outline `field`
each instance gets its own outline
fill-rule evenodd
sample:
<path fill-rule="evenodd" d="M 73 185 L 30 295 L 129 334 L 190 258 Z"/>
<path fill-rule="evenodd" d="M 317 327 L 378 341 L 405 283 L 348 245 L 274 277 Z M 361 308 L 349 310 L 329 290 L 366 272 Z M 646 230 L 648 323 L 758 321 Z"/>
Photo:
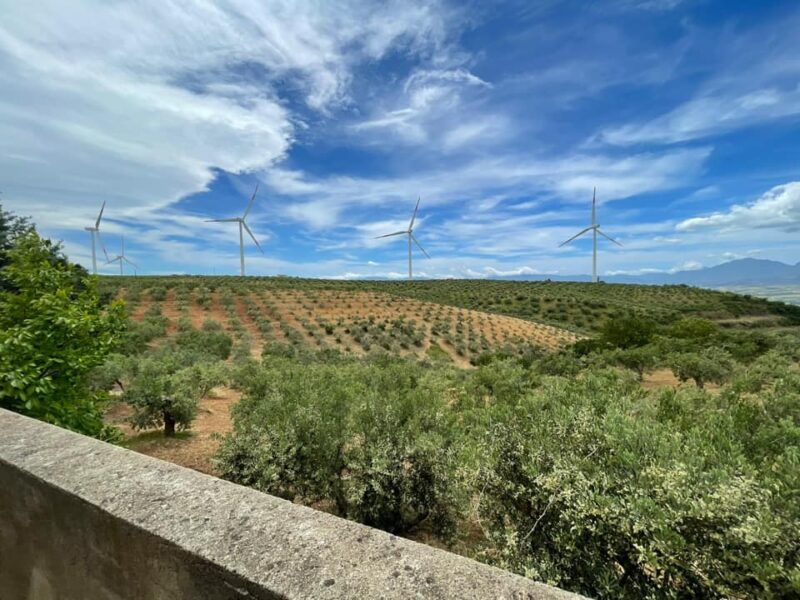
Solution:
<path fill-rule="evenodd" d="M 791 304 L 800 305 L 800 284 L 796 285 L 779 285 L 757 286 L 732 286 L 723 289 L 739 294 L 765 298 L 772 300 Z"/>
<path fill-rule="evenodd" d="M 299 349 L 332 349 L 356 355 L 363 355 L 374 349 L 397 355 L 448 359 L 459 366 L 469 366 L 470 362 L 483 353 L 501 351 L 520 353 L 531 347 L 554 351 L 575 342 L 580 336 L 567 330 L 514 317 L 455 307 L 379 291 L 339 289 L 311 289 L 265 286 L 238 287 L 230 285 L 185 287 L 166 287 L 157 284 L 144 289 L 128 286 L 119 290 L 127 303 L 134 321 L 141 322 L 148 316 L 159 315 L 167 319 L 167 333 L 175 333 L 181 320 L 199 328 L 208 321 L 216 322 L 239 339 L 246 335 L 253 356 L 259 357 L 265 344 L 283 344 Z"/>
<path fill-rule="evenodd" d="M 540 324 L 546 324 L 582 335 L 593 335 L 610 318 L 634 315 L 650 319 L 657 323 L 668 323 L 685 316 L 701 317 L 719 322 L 726 326 L 748 326 L 756 321 L 760 327 L 800 324 L 800 308 L 764 298 L 687 286 L 656 286 L 559 282 L 536 282 L 456 280 L 385 282 L 317 280 L 279 277 L 267 278 L 207 277 L 126 277 L 122 278 L 104 278 L 103 284 L 108 293 L 119 294 L 121 290 L 130 290 L 129 301 L 136 303 L 142 292 L 154 288 L 175 290 L 174 300 L 187 302 L 189 293 L 200 299 L 219 291 L 247 296 L 263 305 L 273 294 L 279 303 L 286 301 L 297 318 L 309 321 L 322 319 L 319 293 L 338 302 L 346 318 L 370 316 L 358 313 L 351 295 L 378 294 L 364 297 L 366 309 L 373 305 L 381 315 L 392 317 L 391 310 L 400 307 L 389 303 L 387 296 L 402 297 L 421 301 L 425 305 L 413 305 L 402 313 L 408 318 L 428 321 L 438 306 L 445 306 L 449 316 L 455 317 L 454 308 L 508 316 Z M 505 343 L 512 339 L 519 327 L 510 326 L 511 335 L 495 341 Z"/>

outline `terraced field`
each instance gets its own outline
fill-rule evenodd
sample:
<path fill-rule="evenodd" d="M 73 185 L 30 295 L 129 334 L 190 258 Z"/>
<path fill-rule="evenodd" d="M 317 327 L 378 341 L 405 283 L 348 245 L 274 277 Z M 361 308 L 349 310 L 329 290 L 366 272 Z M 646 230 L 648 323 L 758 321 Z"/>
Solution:
<path fill-rule="evenodd" d="M 217 322 L 237 339 L 247 339 L 252 356 L 259 356 L 267 343 L 320 350 L 328 348 L 359 355 L 378 349 L 397 355 L 411 355 L 448 359 L 460 366 L 466 366 L 480 354 L 495 351 L 521 353 L 531 346 L 552 351 L 572 343 L 580 337 L 566 330 L 513 317 L 454 307 L 381 292 L 366 291 L 230 286 L 220 286 L 214 291 L 202 286 L 193 288 L 153 286 L 140 291 L 129 288 L 120 289 L 120 294 L 126 298 L 134 321 L 142 321 L 150 315 L 166 318 L 168 335 L 187 325 L 197 328 L 208 327 L 208 321 Z"/>
<path fill-rule="evenodd" d="M 321 326 L 318 320 L 332 319 L 343 342 L 333 339 L 335 346 L 347 346 L 344 342 L 352 332 L 344 332 L 345 326 L 370 317 L 393 320 L 402 317 L 418 328 L 426 321 L 428 333 L 434 333 L 429 319 L 438 316 L 461 322 L 461 331 L 455 331 L 456 323 L 451 324 L 447 343 L 454 352 L 459 345 L 465 358 L 470 345 L 494 346 L 518 342 L 517 337 L 538 339 L 537 344 L 549 347 L 557 346 L 563 334 L 539 328 L 542 323 L 581 335 L 594 335 L 609 318 L 636 315 L 664 325 L 687 315 L 714 320 L 724 327 L 768 328 L 800 325 L 800 306 L 729 292 L 680 285 L 658 286 L 537 281 L 446 280 L 402 282 L 342 281 L 280 277 L 174 277 L 108 277 L 101 279 L 107 294 L 118 295 L 123 287 L 132 302 L 149 289 L 167 290 L 178 300 L 190 293 L 208 304 L 209 310 L 232 295 L 240 298 L 235 310 L 255 321 L 266 319 L 276 322 L 275 337 L 280 339 L 280 318 L 285 315 L 284 326 L 299 327 L 301 335 L 314 337 L 314 328 L 307 329 L 302 321 Z M 536 330 L 529 330 L 518 323 L 486 318 L 487 314 L 507 316 L 537 324 Z M 468 310 L 479 314 L 440 311 L 434 305 Z M 389 297 L 398 297 L 419 302 L 409 304 L 391 303 Z M 187 316 L 201 323 L 205 316 L 194 311 Z M 449 329 L 441 324 L 436 329 L 445 339 Z M 375 331 L 364 331 L 373 334 L 367 340 L 369 347 L 374 338 L 383 337 Z M 279 312 L 270 315 L 270 308 L 266 303 L 272 303 Z M 355 353 L 363 344 L 349 344 Z M 174 310 L 168 304 L 164 311 Z M 384 331 L 388 324 L 382 321 Z"/>

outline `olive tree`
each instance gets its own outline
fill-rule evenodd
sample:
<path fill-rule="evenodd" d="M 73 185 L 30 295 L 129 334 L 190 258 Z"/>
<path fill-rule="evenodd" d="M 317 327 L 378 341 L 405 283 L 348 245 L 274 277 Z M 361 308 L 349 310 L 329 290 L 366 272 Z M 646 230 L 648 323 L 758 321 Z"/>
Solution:
<path fill-rule="evenodd" d="M 173 436 L 177 430 L 188 429 L 197 415 L 198 403 L 215 386 L 224 382 L 226 378 L 225 368 L 219 363 L 199 363 L 189 366 L 182 366 L 180 359 L 168 356 L 142 358 L 136 366 L 134 376 L 125 391 L 123 399 L 133 407 L 134 411 L 131 421 L 134 428 L 143 429 L 163 427 L 165 436 Z"/>
<path fill-rule="evenodd" d="M 699 352 L 691 352 L 677 353 L 670 355 L 668 359 L 670 367 L 676 377 L 682 381 L 693 380 L 699 389 L 704 389 L 706 382 L 723 383 L 730 377 L 734 367 L 734 362 L 726 351 L 715 348 L 709 348 Z"/>
<path fill-rule="evenodd" d="M 613 362 L 633 371 L 637 374 L 639 381 L 642 381 L 645 372 L 656 364 L 657 356 L 655 349 L 650 345 L 637 347 L 618 350 L 612 353 L 610 358 Z"/>

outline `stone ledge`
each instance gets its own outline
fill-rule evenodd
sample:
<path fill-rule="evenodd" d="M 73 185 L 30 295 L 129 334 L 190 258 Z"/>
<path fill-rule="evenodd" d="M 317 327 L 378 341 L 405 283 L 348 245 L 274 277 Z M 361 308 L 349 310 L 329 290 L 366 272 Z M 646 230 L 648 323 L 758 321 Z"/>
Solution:
<path fill-rule="evenodd" d="M 146 456 L 0 409 L 0 587 L 8 597 L 38 599 L 217 598 L 301 599 L 384 598 L 569 600 L 579 596 L 458 556 Z"/>

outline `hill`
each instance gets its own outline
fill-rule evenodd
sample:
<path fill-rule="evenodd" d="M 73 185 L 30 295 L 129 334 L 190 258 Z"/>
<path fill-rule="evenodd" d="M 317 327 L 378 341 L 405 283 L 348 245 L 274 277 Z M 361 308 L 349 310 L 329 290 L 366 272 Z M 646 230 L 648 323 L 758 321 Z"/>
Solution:
<path fill-rule="evenodd" d="M 448 360 L 459 366 L 467 366 L 483 353 L 501 351 L 512 354 L 521 354 L 534 348 L 546 351 L 559 349 L 576 341 L 580 336 L 564 329 L 519 318 L 456 307 L 372 289 L 363 284 L 357 289 L 316 289 L 309 287 L 311 282 L 294 280 L 295 285 L 269 285 L 277 282 L 208 281 L 198 278 L 182 281 L 147 278 L 126 280 L 123 287 L 115 291 L 126 299 L 133 320 L 138 323 L 159 323 L 166 337 L 191 329 L 221 329 L 227 331 L 254 356 L 259 356 L 266 345 L 277 346 L 290 353 L 303 349 L 333 349 L 356 356 L 365 354 L 374 349 L 401 356 L 427 357 Z"/>
<path fill-rule="evenodd" d="M 519 323 L 502 325 L 486 314 L 501 315 L 588 335 L 598 330 L 608 318 L 634 314 L 663 324 L 685 316 L 697 316 L 714 320 L 725 326 L 772 327 L 800 324 L 800 307 L 739 294 L 678 285 L 659 286 L 603 283 L 498 281 L 494 280 L 422 280 L 410 282 L 342 281 L 280 277 L 106 277 L 101 280 L 108 294 L 118 294 L 123 287 L 129 301 L 137 302 L 140 296 L 147 301 L 165 302 L 164 309 L 193 307 L 200 301 L 215 306 L 253 327 L 269 322 L 278 340 L 288 336 L 282 330 L 297 329 L 307 338 L 332 323 L 345 339 L 352 337 L 352 327 L 367 326 L 370 340 L 380 338 L 393 321 L 401 320 L 417 329 L 425 328 L 424 338 L 436 332 L 446 344 L 488 347 L 521 342 L 512 338 L 524 332 L 521 341 L 536 337 Z M 479 312 L 475 314 L 441 309 L 439 305 Z M 491 333 L 492 326 L 509 334 L 494 338 Z M 421 302 L 395 302 L 392 296 Z M 191 308 L 186 316 L 197 320 L 195 309 Z M 419 337 L 420 331 L 408 331 L 408 338 Z M 451 325 L 435 324 L 445 318 L 450 319 Z M 463 338 L 463 342 L 448 343 L 448 335 L 454 340 Z"/>

